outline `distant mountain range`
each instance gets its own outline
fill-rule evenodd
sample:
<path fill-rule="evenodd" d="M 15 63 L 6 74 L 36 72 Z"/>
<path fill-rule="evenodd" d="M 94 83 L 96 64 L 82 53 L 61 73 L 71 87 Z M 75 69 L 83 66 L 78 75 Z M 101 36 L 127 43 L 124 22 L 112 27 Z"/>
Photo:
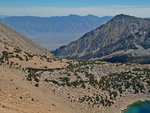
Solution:
<path fill-rule="evenodd" d="M 7 15 L 0 15 L 0 19 L 1 18 L 9 17 Z"/>
<path fill-rule="evenodd" d="M 66 58 L 85 61 L 86 60 L 103 60 L 113 62 L 125 62 L 130 61 L 130 62 L 134 61 L 138 62 L 149 63 L 150 61 L 150 60 L 146 61 L 144 60 L 149 59 L 150 51 L 150 19 L 145 19 L 121 14 L 116 16 L 111 20 L 105 24 L 87 33 L 79 39 L 78 40 L 73 42 L 66 46 L 63 46 L 53 52 L 56 56 Z"/>
<path fill-rule="evenodd" d="M 33 40 L 37 42 L 43 46 L 50 50 L 55 49 L 60 46 L 63 45 L 70 43 L 70 42 L 75 40 L 82 36 L 85 33 L 93 29 L 94 29 L 102 24 L 106 23 L 108 21 L 113 18 L 111 16 L 99 17 L 92 15 L 83 16 L 73 15 L 68 15 L 70 16 L 65 16 L 47 17 L 43 17 L 25 16 L 14 16 L 2 18 L 0 18 L 0 22 L 1 21 L 12 28 L 25 35 L 29 37 Z"/>

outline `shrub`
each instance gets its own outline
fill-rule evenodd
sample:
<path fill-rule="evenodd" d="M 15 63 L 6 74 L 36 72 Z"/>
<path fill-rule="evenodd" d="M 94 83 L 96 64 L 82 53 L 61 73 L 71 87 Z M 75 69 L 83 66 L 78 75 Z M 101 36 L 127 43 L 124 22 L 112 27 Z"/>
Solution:
<path fill-rule="evenodd" d="M 35 84 L 36 87 L 39 87 L 39 84 Z"/>
<path fill-rule="evenodd" d="M 21 53 L 22 50 L 19 48 L 13 48 L 15 49 L 14 52 L 19 53 Z"/>

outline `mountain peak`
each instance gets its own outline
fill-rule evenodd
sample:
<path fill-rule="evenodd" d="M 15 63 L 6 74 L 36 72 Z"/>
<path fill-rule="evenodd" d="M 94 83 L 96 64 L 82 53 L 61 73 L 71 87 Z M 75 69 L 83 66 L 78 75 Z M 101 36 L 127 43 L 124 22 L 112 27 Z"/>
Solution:
<path fill-rule="evenodd" d="M 120 14 L 115 16 L 116 17 L 134 17 L 129 15 L 124 14 Z"/>
<path fill-rule="evenodd" d="M 121 14 L 117 15 L 113 18 L 116 19 L 123 19 L 134 18 L 134 19 L 137 18 L 137 17 L 124 14 Z"/>
<path fill-rule="evenodd" d="M 122 26 L 124 23 L 124 26 L 128 25 L 130 23 L 135 23 L 139 21 L 141 21 L 145 18 L 140 18 L 133 16 L 122 14 L 118 14 L 120 15 L 116 15 L 111 21 L 110 19 L 111 23 L 117 23 L 115 24 L 122 23 Z"/>
<path fill-rule="evenodd" d="M 90 17 L 97 17 L 97 16 L 90 14 L 86 16 Z"/>
<path fill-rule="evenodd" d="M 81 17 L 79 15 L 73 14 L 71 14 L 67 16 L 71 17 Z"/>
<path fill-rule="evenodd" d="M 130 15 L 123 14 L 119 14 L 114 17 L 125 17 Z"/>

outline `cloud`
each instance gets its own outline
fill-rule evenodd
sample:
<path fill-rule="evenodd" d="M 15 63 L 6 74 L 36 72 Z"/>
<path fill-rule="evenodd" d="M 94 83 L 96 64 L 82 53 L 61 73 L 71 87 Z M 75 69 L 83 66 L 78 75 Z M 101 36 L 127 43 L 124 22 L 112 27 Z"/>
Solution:
<path fill-rule="evenodd" d="M 27 16 L 25 15 L 32 16 L 59 16 L 73 14 L 84 15 L 93 14 L 99 16 L 103 16 L 110 15 L 112 16 L 123 13 L 124 14 L 126 14 L 141 17 L 150 17 L 149 12 L 150 12 L 150 8 L 149 7 L 145 8 L 147 7 L 128 6 L 103 6 L 101 7 L 87 7 L 75 8 L 71 8 L 53 7 L 28 7 L 24 8 L 10 7 L 0 7 L 0 15 L 4 15 L 15 16 L 13 15 L 22 16 Z"/>

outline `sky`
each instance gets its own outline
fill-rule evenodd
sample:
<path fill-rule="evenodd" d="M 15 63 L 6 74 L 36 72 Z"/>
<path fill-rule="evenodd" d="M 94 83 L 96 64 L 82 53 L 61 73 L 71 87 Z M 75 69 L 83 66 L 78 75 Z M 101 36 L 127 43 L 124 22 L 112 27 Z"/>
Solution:
<path fill-rule="evenodd" d="M 0 0 L 0 15 L 17 16 L 39 16 L 43 17 L 56 16 L 65 16 L 71 14 L 75 14 L 83 16 L 85 15 L 92 14 L 98 16 L 114 16 L 118 14 L 126 14 L 141 17 L 150 17 L 150 0 Z"/>

